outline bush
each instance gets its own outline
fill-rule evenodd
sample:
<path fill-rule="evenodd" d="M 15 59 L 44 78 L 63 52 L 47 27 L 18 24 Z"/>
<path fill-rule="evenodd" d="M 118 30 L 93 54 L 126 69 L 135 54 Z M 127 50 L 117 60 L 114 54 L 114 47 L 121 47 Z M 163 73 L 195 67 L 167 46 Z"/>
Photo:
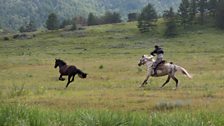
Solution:
<path fill-rule="evenodd" d="M 25 24 L 25 25 L 20 27 L 19 30 L 21 33 L 24 32 L 32 32 L 36 31 L 36 27 L 34 22 L 32 21 L 31 20 L 29 24 Z"/>
<path fill-rule="evenodd" d="M 3 38 L 5 41 L 9 40 L 9 37 L 5 37 Z"/>

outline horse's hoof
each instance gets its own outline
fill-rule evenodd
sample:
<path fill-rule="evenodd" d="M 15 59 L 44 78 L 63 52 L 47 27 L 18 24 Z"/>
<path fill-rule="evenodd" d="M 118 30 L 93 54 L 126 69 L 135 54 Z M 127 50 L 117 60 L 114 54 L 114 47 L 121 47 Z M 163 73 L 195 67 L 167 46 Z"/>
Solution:
<path fill-rule="evenodd" d="M 139 88 L 143 88 L 144 86 L 145 85 L 140 85 Z"/>
<path fill-rule="evenodd" d="M 173 90 L 177 90 L 177 88 L 173 88 Z"/>
<path fill-rule="evenodd" d="M 66 80 L 63 78 L 58 79 L 61 81 L 62 81 Z"/>

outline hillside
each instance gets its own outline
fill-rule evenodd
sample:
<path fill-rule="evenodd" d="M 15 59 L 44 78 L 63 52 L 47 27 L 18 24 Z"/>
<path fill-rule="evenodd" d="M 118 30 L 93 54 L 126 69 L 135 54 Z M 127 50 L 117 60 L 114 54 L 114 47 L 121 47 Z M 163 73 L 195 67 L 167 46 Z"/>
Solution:
<path fill-rule="evenodd" d="M 153 4 L 157 10 L 160 13 L 172 6 L 172 7 L 176 8 L 179 6 L 180 0 L 68 0 L 64 1 L 58 0 L 6 0 L 0 0 L 0 24 L 3 28 L 12 29 L 17 29 L 26 22 L 28 22 L 31 20 L 35 21 L 35 22 L 38 27 L 43 26 L 47 18 L 48 14 L 54 12 L 58 15 L 60 19 L 72 18 L 72 17 L 81 15 L 87 18 L 88 12 L 92 12 L 97 15 L 102 15 L 106 11 L 116 11 L 122 14 L 123 18 L 126 18 L 126 15 L 130 12 L 138 12 L 149 2 Z"/>

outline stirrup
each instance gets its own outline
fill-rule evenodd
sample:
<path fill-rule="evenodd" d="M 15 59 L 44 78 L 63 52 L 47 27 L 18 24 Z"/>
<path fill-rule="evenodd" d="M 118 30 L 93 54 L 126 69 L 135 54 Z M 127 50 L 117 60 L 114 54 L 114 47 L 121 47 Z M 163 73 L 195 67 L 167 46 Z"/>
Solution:
<path fill-rule="evenodd" d="M 154 69 L 153 72 L 152 76 L 157 76 L 157 73 Z"/>
<path fill-rule="evenodd" d="M 153 76 L 158 76 L 157 73 L 154 73 Z"/>

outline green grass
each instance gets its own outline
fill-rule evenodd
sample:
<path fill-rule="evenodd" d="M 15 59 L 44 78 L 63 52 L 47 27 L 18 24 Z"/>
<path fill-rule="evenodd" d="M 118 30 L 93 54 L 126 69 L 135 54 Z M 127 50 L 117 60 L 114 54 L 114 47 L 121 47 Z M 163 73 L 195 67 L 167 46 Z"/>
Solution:
<path fill-rule="evenodd" d="M 164 113 L 158 112 L 152 112 L 149 114 L 145 113 L 133 112 L 121 113 L 123 112 L 114 112 L 107 110 L 80 110 L 71 112 L 63 111 L 57 111 L 41 109 L 33 107 L 29 107 L 21 105 L 15 106 L 1 106 L 0 111 L 0 125 L 11 125 L 15 126 L 19 125 L 28 126 L 32 125 L 33 126 L 39 126 L 60 125 L 64 125 L 68 126 L 72 125 L 87 126 L 147 126 L 151 125 L 152 126 L 166 126 L 181 125 L 204 126 L 208 126 L 215 125 L 213 126 L 223 125 L 224 121 L 224 115 L 220 112 L 214 112 L 198 111 L 194 113 L 190 113 L 185 111 L 179 112 L 181 111 L 165 112 Z"/>
<path fill-rule="evenodd" d="M 175 38 L 164 38 L 162 35 L 162 26 L 159 25 L 159 29 L 156 33 L 152 33 L 141 35 L 136 28 L 136 22 L 88 27 L 84 31 L 72 32 L 57 31 L 51 32 L 43 32 L 37 33 L 35 38 L 27 40 L 14 40 L 4 41 L 0 38 L 0 92 L 1 110 L 1 120 L 6 118 L 3 112 L 12 118 L 1 125 L 11 125 L 18 124 L 30 125 L 35 122 L 29 121 L 29 117 L 37 121 L 35 125 L 73 125 L 73 117 L 82 118 L 75 113 L 83 112 L 88 115 L 83 123 L 91 122 L 89 125 L 98 120 L 108 120 L 105 124 L 110 124 L 114 122 L 126 122 L 132 120 L 136 117 L 136 124 L 132 123 L 129 125 L 170 125 L 174 124 L 181 125 L 224 125 L 222 118 L 224 111 L 223 107 L 224 103 L 224 78 L 224 52 L 223 48 L 224 32 L 211 28 L 202 28 L 199 30 L 186 31 Z M 144 54 L 149 54 L 155 44 L 159 44 L 163 46 L 165 51 L 165 59 L 181 66 L 187 69 L 189 73 L 193 75 L 193 79 L 190 80 L 179 73 L 177 76 L 180 82 L 180 87 L 176 90 L 171 90 L 176 84 L 172 81 L 166 85 L 164 89 L 159 88 L 166 79 L 166 77 L 158 78 L 151 78 L 149 84 L 144 88 L 138 88 L 141 82 L 145 79 L 146 71 L 145 67 L 138 67 L 137 64 L 140 57 Z M 67 79 L 64 81 L 58 81 L 59 74 L 57 69 L 53 69 L 55 58 L 61 58 L 69 64 L 75 65 L 88 74 L 87 80 L 76 77 L 74 82 L 71 83 L 67 89 L 64 89 Z M 10 113 L 10 107 L 5 106 L 12 106 L 12 110 L 22 109 L 28 114 L 20 117 L 14 112 Z M 58 115 L 62 115 L 61 120 L 66 120 L 61 122 Z M 92 123 L 91 118 L 96 118 Z M 23 106 L 16 106 L 21 103 Z"/>

